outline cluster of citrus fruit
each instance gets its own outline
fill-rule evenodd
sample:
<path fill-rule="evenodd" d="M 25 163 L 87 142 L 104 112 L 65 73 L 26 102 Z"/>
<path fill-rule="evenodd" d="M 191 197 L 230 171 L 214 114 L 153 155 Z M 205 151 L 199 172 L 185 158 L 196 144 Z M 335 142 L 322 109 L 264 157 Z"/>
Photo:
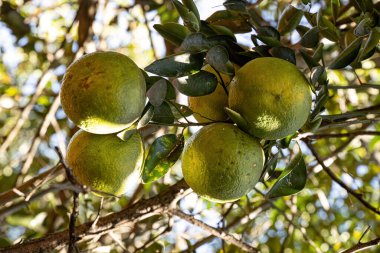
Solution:
<path fill-rule="evenodd" d="M 81 129 L 72 138 L 67 149 L 67 162 L 77 180 L 81 183 L 102 194 L 120 195 L 125 192 L 127 178 L 133 171 L 140 168 L 143 162 L 144 150 L 142 139 L 137 131 L 126 141 L 122 140 L 115 134 L 127 128 L 139 118 L 145 105 L 146 95 L 146 83 L 141 71 L 133 61 L 125 55 L 114 52 L 95 52 L 82 57 L 69 66 L 64 76 L 60 94 L 62 107 L 68 117 Z"/>
<path fill-rule="evenodd" d="M 235 65 L 235 77 L 217 73 L 211 66 L 206 65 L 203 69 L 216 75 L 218 79 L 218 86 L 214 92 L 205 96 L 189 97 L 188 102 L 196 120 L 201 123 L 209 123 L 196 133 L 186 142 L 182 157 L 182 168 L 184 179 L 195 192 L 206 199 L 218 202 L 227 202 L 239 199 L 255 186 L 262 174 L 265 158 L 260 140 L 274 140 L 283 138 L 301 128 L 307 120 L 311 107 L 311 93 L 308 82 L 296 66 L 284 60 L 271 57 L 265 57 L 252 60 L 240 68 Z M 67 160 L 79 182 L 88 185 L 93 189 L 114 195 L 121 195 L 125 188 L 126 180 L 132 171 L 141 167 L 143 162 L 143 144 L 138 132 L 124 142 L 114 134 L 132 125 L 141 115 L 145 102 L 145 81 L 140 69 L 126 56 L 112 52 L 99 52 L 84 56 L 70 66 L 64 77 L 61 93 L 62 106 L 67 115 L 81 130 L 73 136 L 68 148 Z M 230 121 L 225 111 L 225 106 L 237 112 L 244 121 L 245 126 L 244 131 Z"/>

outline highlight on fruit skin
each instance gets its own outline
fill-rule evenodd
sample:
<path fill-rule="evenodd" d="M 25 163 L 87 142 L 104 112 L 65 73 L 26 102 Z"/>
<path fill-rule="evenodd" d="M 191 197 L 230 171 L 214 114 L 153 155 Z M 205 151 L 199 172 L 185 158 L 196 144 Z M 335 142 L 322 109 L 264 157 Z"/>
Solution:
<path fill-rule="evenodd" d="M 225 123 L 213 123 L 202 128 L 197 132 L 191 136 L 185 145 L 182 156 L 182 170 L 184 178 L 188 185 L 200 196 L 211 201 L 222 203 L 234 201 L 242 197 L 250 191 L 259 180 L 263 169 L 265 159 L 263 150 L 258 140 L 242 131 L 234 125 Z"/>
<path fill-rule="evenodd" d="M 251 134 L 259 138 L 270 140 L 280 139 L 294 133 L 304 125 L 308 118 L 311 108 L 312 101 L 310 85 L 305 77 L 298 69 L 295 65 L 285 60 L 273 57 L 261 57 L 250 61 L 238 70 L 230 85 L 229 96 L 229 108 L 239 113 L 247 122 L 248 127 Z"/>
<path fill-rule="evenodd" d="M 125 141 L 113 134 L 103 135 L 92 134 L 80 129 L 72 138 L 68 146 L 67 153 L 67 162 L 69 166 L 78 182 L 88 186 L 98 194 L 107 196 L 107 194 L 118 196 L 125 193 L 128 177 L 135 171 L 140 169 L 143 163 L 144 149 L 142 139 L 137 131 Z"/>
<path fill-rule="evenodd" d="M 62 107 L 68 118 L 74 122 L 77 126 L 86 131 L 97 134 L 106 134 L 115 133 L 127 128 L 137 120 L 140 116 L 144 107 L 146 99 L 146 85 L 144 77 L 141 71 L 135 63 L 128 57 L 122 54 L 115 52 L 107 51 L 105 52 L 97 52 L 88 54 L 80 58 L 70 65 L 63 78 L 60 95 Z"/>

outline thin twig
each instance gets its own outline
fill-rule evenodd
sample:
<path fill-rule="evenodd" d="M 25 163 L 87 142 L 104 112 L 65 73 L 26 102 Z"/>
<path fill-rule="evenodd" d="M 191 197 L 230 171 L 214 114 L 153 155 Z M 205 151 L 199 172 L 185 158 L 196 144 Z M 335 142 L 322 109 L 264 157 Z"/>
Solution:
<path fill-rule="evenodd" d="M 74 186 L 69 182 L 65 182 L 60 184 L 54 185 L 33 195 L 29 200 L 28 202 L 26 201 L 22 201 L 11 205 L 11 206 L 4 208 L 0 209 L 0 220 L 21 209 L 25 207 L 30 203 L 33 201 L 42 197 L 49 193 L 53 193 L 65 190 L 66 190 L 78 191 L 81 190 Z"/>
<path fill-rule="evenodd" d="M 49 80 L 50 80 L 52 76 L 52 72 L 49 68 L 42 76 L 40 79 L 35 92 L 29 102 L 25 107 L 22 112 L 20 116 L 12 130 L 7 136 L 3 143 L 0 147 L 0 152 L 1 154 L 5 153 L 5 152 L 10 145 L 18 134 L 25 122 L 28 118 L 34 106 Z"/>
<path fill-rule="evenodd" d="M 73 253 L 77 251 L 76 246 L 76 242 L 78 238 L 77 237 L 75 231 L 75 224 L 78 216 L 79 210 L 79 200 L 78 202 L 79 193 L 78 193 L 74 191 L 73 194 L 73 208 L 72 212 L 70 216 L 69 227 L 69 242 L 68 253 Z"/>
<path fill-rule="evenodd" d="M 321 159 L 313 146 L 310 142 L 306 141 L 306 144 L 318 162 L 322 167 L 325 172 L 329 175 L 331 179 L 337 183 L 349 193 L 362 203 L 366 208 L 379 215 L 380 215 L 380 210 L 377 208 L 373 206 L 365 200 L 363 199 L 362 194 L 355 191 L 349 187 L 339 178 L 325 165 L 323 160 Z"/>
<path fill-rule="evenodd" d="M 350 85 L 340 86 L 328 85 L 327 88 L 332 90 L 347 89 L 352 89 L 361 90 L 373 88 L 374 89 L 380 89 L 380 84 L 363 84 L 361 85 Z"/>
<path fill-rule="evenodd" d="M 215 123 L 231 123 L 231 121 L 212 121 L 214 122 L 197 123 L 190 122 L 188 123 L 181 122 L 175 123 L 169 123 L 153 122 L 149 122 L 148 125 L 152 125 L 169 126 L 181 127 L 198 126 L 203 126 Z"/>
<path fill-rule="evenodd" d="M 174 215 L 194 225 L 227 242 L 236 246 L 245 251 L 255 253 L 260 251 L 256 248 L 242 241 L 237 239 L 233 236 L 217 229 L 199 220 L 194 218 L 193 216 L 186 214 L 181 211 L 177 209 L 170 209 L 168 212 L 172 215 Z"/>
<path fill-rule="evenodd" d="M 153 39 L 152 32 L 149 26 L 149 22 L 147 17 L 146 12 L 143 5 L 141 3 L 140 7 L 141 7 L 144 19 L 144 23 L 148 31 L 148 35 L 150 44 L 153 54 L 154 59 L 157 60 L 158 58 L 158 56 L 154 46 L 155 42 L 154 44 Z"/>
<path fill-rule="evenodd" d="M 380 135 L 380 131 L 356 131 L 354 132 L 342 133 L 338 133 L 314 134 L 310 133 L 302 134 L 296 139 L 305 139 L 305 140 L 331 138 L 337 138 L 354 137 L 362 135 L 373 135 L 375 136 Z"/>
<path fill-rule="evenodd" d="M 237 225 L 242 223 L 246 220 L 253 220 L 261 213 L 269 209 L 271 206 L 267 200 L 263 200 L 263 202 L 259 205 L 252 209 L 249 213 L 242 216 L 235 217 L 231 222 L 227 224 L 226 229 L 229 229 Z M 215 238 L 215 236 L 213 235 L 209 235 L 190 246 L 186 249 L 180 252 L 181 253 L 187 253 L 192 252 L 199 247 Z"/>
<path fill-rule="evenodd" d="M 76 232 L 76 236 L 86 240 L 109 232 L 110 231 L 117 229 L 121 226 L 131 225 L 154 215 L 161 214 L 165 211 L 173 200 L 184 192 L 188 187 L 184 180 L 182 180 L 170 187 L 165 191 L 149 199 L 142 200 L 119 212 L 113 213 L 99 219 L 95 230 L 91 230 L 91 226 L 94 222 L 88 222 L 77 226 L 75 230 Z M 64 231 L 48 234 L 43 237 L 24 242 L 21 244 L 15 245 L 5 248 L 0 249 L 0 253 L 16 253 L 20 252 L 37 253 L 41 252 L 43 250 L 49 252 L 60 246 L 65 245 L 69 242 L 69 230 L 64 230 Z"/>
<path fill-rule="evenodd" d="M 358 242 L 361 243 L 361 241 L 370 229 L 371 227 L 372 226 L 368 226 L 359 239 Z"/>
<path fill-rule="evenodd" d="M 60 162 L 63 166 L 65 170 L 67 178 L 73 185 L 77 185 L 84 189 L 82 190 L 85 191 L 84 186 L 79 183 L 78 182 L 73 174 L 71 170 L 66 163 L 61 152 L 58 147 L 55 147 L 55 150 L 58 156 L 59 156 Z"/>
<path fill-rule="evenodd" d="M 150 246 L 152 244 L 157 241 L 158 238 L 164 234 L 170 231 L 171 230 L 171 226 L 169 225 L 167 225 L 164 230 L 159 233 L 156 235 L 150 238 L 140 247 L 135 250 L 135 252 L 138 252 L 143 249 Z"/>
<path fill-rule="evenodd" d="M 318 253 L 322 253 L 322 251 L 313 240 L 310 239 L 305 230 L 305 228 L 294 223 L 293 219 L 290 217 L 288 217 L 287 213 L 272 202 L 272 200 L 269 200 L 269 204 L 275 209 L 279 211 L 289 223 L 299 230 L 303 236 L 304 240 L 310 244 L 314 248 L 315 248 Z M 258 188 L 254 187 L 254 190 L 264 197 L 266 197 L 266 195 L 261 191 Z"/>
<path fill-rule="evenodd" d="M 32 141 L 32 143 L 29 149 L 27 154 L 28 154 L 24 164 L 22 168 L 21 169 L 20 174 L 21 176 L 25 175 L 28 171 L 33 162 L 36 153 L 41 142 L 43 137 L 45 136 L 52 119 L 55 115 L 55 113 L 58 109 L 59 108 L 60 100 L 59 96 L 57 96 L 51 106 L 48 113 L 46 115 L 35 136 Z M 23 177 L 20 177 L 19 176 L 18 181 L 20 184 Z"/>
<path fill-rule="evenodd" d="M 353 253 L 362 251 L 371 247 L 378 246 L 380 245 L 380 237 L 373 240 L 369 241 L 365 243 L 363 243 L 359 242 L 359 243 L 346 250 L 345 250 L 340 253 Z"/>
<path fill-rule="evenodd" d="M 20 196 L 20 194 L 16 192 L 20 192 L 25 196 L 27 196 L 29 190 L 33 190 L 38 188 L 41 184 L 41 182 L 46 182 L 46 181 L 51 179 L 56 172 L 63 168 L 64 167 L 60 164 L 57 165 L 38 175 L 27 181 L 21 185 L 18 186 L 0 194 L 0 206 L 3 206 L 11 200 Z"/>

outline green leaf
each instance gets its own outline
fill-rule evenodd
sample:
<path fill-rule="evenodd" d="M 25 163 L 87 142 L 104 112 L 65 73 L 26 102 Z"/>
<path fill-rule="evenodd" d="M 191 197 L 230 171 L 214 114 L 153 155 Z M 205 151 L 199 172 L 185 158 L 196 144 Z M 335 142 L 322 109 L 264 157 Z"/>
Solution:
<path fill-rule="evenodd" d="M 320 126 L 322 122 L 322 117 L 319 115 L 318 114 L 315 118 L 311 118 L 309 117 L 307 121 L 302 128 L 302 131 L 307 132 L 313 132 L 317 130 Z"/>
<path fill-rule="evenodd" d="M 206 20 L 209 24 L 218 25 L 226 27 L 235 33 L 246 33 L 251 32 L 252 28 L 250 24 L 246 20 L 250 17 L 240 12 L 229 10 L 221 10 L 215 12 L 208 18 Z"/>
<path fill-rule="evenodd" d="M 303 13 L 306 19 L 309 23 L 311 26 L 315 26 L 317 23 L 317 14 L 315 13 L 311 13 L 306 11 Z"/>
<path fill-rule="evenodd" d="M 315 67 L 320 66 L 320 64 L 309 55 L 306 51 L 301 49 L 300 51 L 301 55 L 308 66 L 310 70 Z"/>
<path fill-rule="evenodd" d="M 167 134 L 157 138 L 152 144 L 147 155 L 142 172 L 142 179 L 143 183 L 148 183 L 153 182 L 157 180 L 166 174 L 169 169 L 178 159 L 181 154 L 183 149 L 184 141 L 183 136 L 177 138 L 176 134 Z"/>
<path fill-rule="evenodd" d="M 193 0 L 182 0 L 182 1 L 185 7 L 186 6 L 193 14 L 194 12 L 194 14 L 198 20 L 199 21 L 200 21 L 200 17 L 199 12 Z"/>
<path fill-rule="evenodd" d="M 273 57 L 275 57 L 280 58 L 290 62 L 291 63 L 295 65 L 296 65 L 296 61 L 295 52 L 291 49 L 287 47 L 274 47 L 270 49 L 270 52 Z"/>
<path fill-rule="evenodd" d="M 321 9 L 317 14 L 317 27 L 319 28 L 320 32 L 321 35 L 330 40 L 336 42 L 338 42 L 340 38 L 340 31 L 330 20 L 323 16 L 322 11 Z"/>
<path fill-rule="evenodd" d="M 362 38 L 357 38 L 346 48 L 337 56 L 329 66 L 330 69 L 338 69 L 346 67 L 354 61 L 358 54 L 361 46 Z"/>
<path fill-rule="evenodd" d="M 161 105 L 165 99 L 167 91 L 167 84 L 165 80 L 163 79 L 161 79 L 152 85 L 152 87 L 147 91 L 146 96 L 148 97 L 149 101 L 153 106 L 157 107 Z"/>
<path fill-rule="evenodd" d="M 0 248 L 4 248 L 12 245 L 10 241 L 8 239 L 1 237 L 0 240 Z"/>
<path fill-rule="evenodd" d="M 278 31 L 279 31 L 281 35 L 283 35 L 292 31 L 297 27 L 301 20 L 304 13 L 300 10 L 291 5 L 288 5 L 281 15 L 278 25 Z"/>
<path fill-rule="evenodd" d="M 368 12 L 373 11 L 374 8 L 372 0 L 355 0 L 351 2 L 355 3 L 353 4 L 356 6 L 363 12 Z"/>
<path fill-rule="evenodd" d="M 323 51 L 324 45 L 323 43 L 319 43 L 319 44 L 315 50 L 313 55 L 312 58 L 315 62 L 319 62 L 322 59 L 323 55 Z"/>
<path fill-rule="evenodd" d="M 213 46 L 213 43 L 206 38 L 202 33 L 193 33 L 189 35 L 188 35 L 182 43 L 179 50 L 183 51 L 193 53 L 205 52 L 206 51 L 211 47 Z"/>
<path fill-rule="evenodd" d="M 174 80 L 173 83 L 175 87 L 176 87 L 178 91 L 185 95 L 190 96 L 196 97 L 197 96 L 203 96 L 211 93 L 216 89 L 217 85 L 217 79 L 215 75 L 206 71 L 202 70 L 197 73 L 186 77 L 182 77 Z"/>
<path fill-rule="evenodd" d="M 379 46 L 380 36 L 380 27 L 376 27 L 372 29 L 366 42 L 363 48 L 360 59 L 361 60 L 365 59 L 368 54 L 374 49 L 375 49 L 378 44 Z"/>
<path fill-rule="evenodd" d="M 273 180 L 274 173 L 273 172 L 275 171 L 277 163 L 280 153 L 281 152 L 277 152 L 275 155 L 271 156 L 269 160 L 267 156 L 266 162 L 264 166 L 264 168 L 260 177 L 260 181 L 264 181 L 266 173 L 267 175 L 268 173 L 268 177 L 267 181 Z"/>
<path fill-rule="evenodd" d="M 246 10 L 247 2 L 244 0 L 228 0 L 224 2 L 223 5 L 226 9 L 231 10 L 242 12 L 245 12 Z"/>
<path fill-rule="evenodd" d="M 163 102 L 159 107 L 154 107 L 154 114 L 151 120 L 155 122 L 166 124 L 171 124 L 173 123 L 175 119 L 170 107 L 167 102 Z"/>
<path fill-rule="evenodd" d="M 183 20 L 186 27 L 188 27 L 190 31 L 194 32 L 198 32 L 200 27 L 199 13 L 197 18 L 197 15 L 177 0 L 172 0 L 172 2 Z"/>
<path fill-rule="evenodd" d="M 304 25 L 299 25 L 296 27 L 296 31 L 298 32 L 301 37 L 303 36 L 310 30 L 309 27 L 303 26 Z"/>
<path fill-rule="evenodd" d="M 156 31 L 164 38 L 170 42 L 177 46 L 181 46 L 180 45 L 183 41 L 190 33 L 190 32 L 187 27 L 184 26 L 177 23 L 166 23 L 164 24 L 156 24 L 153 26 Z"/>
<path fill-rule="evenodd" d="M 306 166 L 301 150 L 295 157 L 288 166 L 283 172 L 278 180 L 273 186 L 267 194 L 267 198 L 273 198 L 290 195 L 294 194 L 300 191 L 304 188 L 306 184 L 307 176 Z"/>
<path fill-rule="evenodd" d="M 373 25 L 373 21 L 372 17 L 364 17 L 355 28 L 354 30 L 354 34 L 359 37 L 368 35 L 371 31 Z"/>
<path fill-rule="evenodd" d="M 265 57 L 270 57 L 271 55 L 269 51 L 271 48 L 271 47 L 264 45 L 260 45 L 262 46 L 257 46 L 253 48 L 260 56 Z"/>
<path fill-rule="evenodd" d="M 218 45 L 213 47 L 207 52 L 206 57 L 207 62 L 218 71 L 223 73 L 234 74 L 232 73 L 234 72 L 230 73 L 227 65 L 229 58 L 228 52 L 225 47 Z"/>
<path fill-rule="evenodd" d="M 247 121 L 244 118 L 241 114 L 227 107 L 224 108 L 224 109 L 227 114 L 231 119 L 234 123 L 235 122 L 240 129 L 247 133 L 250 133 Z"/>
<path fill-rule="evenodd" d="M 137 124 L 133 124 L 132 126 L 124 130 L 117 134 L 117 135 L 121 140 L 126 141 L 135 133 L 136 133 L 137 129 L 136 131 Z"/>
<path fill-rule="evenodd" d="M 173 115 L 176 119 L 179 119 L 190 116 L 193 114 L 193 111 L 188 107 L 184 105 L 176 103 L 177 102 L 170 102 L 169 104 L 171 108 Z"/>
<path fill-rule="evenodd" d="M 314 68 L 313 67 L 311 74 L 311 83 L 312 83 L 314 88 L 318 90 L 318 88 L 325 84 L 327 84 L 327 73 L 324 67 L 322 66 L 318 66 Z"/>
<path fill-rule="evenodd" d="M 166 94 L 165 99 L 170 100 L 176 99 L 176 93 L 174 88 L 172 84 L 166 79 L 159 76 L 151 76 L 146 79 L 147 92 L 156 82 L 161 81 L 165 82 L 166 84 L 167 89 L 166 90 Z"/>
<path fill-rule="evenodd" d="M 340 6 L 340 0 L 330 0 L 331 10 L 332 8 L 333 19 L 336 21 L 337 20 L 339 16 Z"/>
<path fill-rule="evenodd" d="M 280 32 L 279 34 L 278 30 L 271 26 L 262 26 L 257 28 L 257 34 L 260 36 L 271 37 L 279 41 L 280 41 Z"/>
<path fill-rule="evenodd" d="M 183 53 L 169 56 L 165 58 L 157 60 L 145 68 L 146 71 L 162 76 L 171 77 L 176 77 L 185 76 L 191 74 L 200 70 L 203 64 L 203 54 L 195 54 Z"/>
<path fill-rule="evenodd" d="M 207 25 L 215 34 L 219 35 L 223 35 L 228 36 L 235 41 L 236 41 L 236 38 L 233 32 L 228 28 L 224 26 L 219 25 L 207 24 Z"/>
<path fill-rule="evenodd" d="M 281 42 L 278 39 L 268 36 L 252 35 L 252 37 L 255 37 L 261 41 L 265 44 L 271 47 L 278 47 L 282 46 Z"/>
<path fill-rule="evenodd" d="M 319 42 L 319 33 L 320 31 L 318 27 L 314 27 L 309 30 L 309 31 L 305 33 L 301 39 L 301 45 L 304 47 L 309 48 L 313 48 L 317 46 Z"/>
<path fill-rule="evenodd" d="M 154 115 L 154 106 L 152 106 L 149 102 L 144 109 L 142 116 L 139 120 L 137 125 L 137 129 L 139 129 L 147 125 L 153 117 Z"/>

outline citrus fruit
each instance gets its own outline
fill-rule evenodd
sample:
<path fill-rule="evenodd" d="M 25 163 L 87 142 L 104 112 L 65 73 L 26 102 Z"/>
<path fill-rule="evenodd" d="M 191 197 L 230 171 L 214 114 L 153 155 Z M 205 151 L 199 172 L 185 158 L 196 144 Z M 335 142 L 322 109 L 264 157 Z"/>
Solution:
<path fill-rule="evenodd" d="M 227 88 L 231 80 L 231 77 L 225 74 L 221 73 L 220 74 L 220 77 L 217 73 L 210 65 L 206 65 L 203 70 L 207 71 L 213 74 L 217 77 L 218 84 L 214 92 L 210 94 L 204 96 L 192 97 L 188 97 L 189 108 L 193 111 L 193 115 L 197 122 L 202 123 L 214 121 L 223 121 L 228 119 L 228 115 L 225 113 L 224 109 L 228 104 L 228 98 L 227 94 L 222 85 L 222 79 L 224 84 Z M 235 65 L 235 71 L 239 68 Z"/>
<path fill-rule="evenodd" d="M 145 104 L 145 95 L 146 87 L 145 80 L 140 70 L 134 62 L 128 57 L 122 54 L 115 52 L 95 52 L 82 57 L 69 66 L 64 76 L 60 94 L 62 107 L 68 117 L 79 127 L 89 132 L 97 134 L 106 134 L 118 132 L 126 128 L 139 118 Z"/>
<path fill-rule="evenodd" d="M 182 171 L 185 180 L 195 193 L 209 200 L 222 203 L 236 200 L 240 198 L 253 188 L 258 181 L 263 170 L 264 158 L 264 153 L 258 140 L 242 131 L 232 124 L 222 123 L 214 123 L 204 127 L 190 137 L 185 146 L 182 156 Z"/>
<path fill-rule="evenodd" d="M 229 96 L 229 107 L 233 110 L 241 114 L 246 121 L 251 134 L 262 139 L 273 140 L 282 138 L 295 132 L 302 127 L 307 120 L 311 107 L 312 100 L 310 87 L 308 82 L 302 73 L 298 70 L 296 66 L 287 61 L 278 58 L 270 57 L 263 57 L 252 60 L 239 69 L 236 74 L 230 85 Z"/>
<path fill-rule="evenodd" d="M 105 135 L 98 135 L 79 130 L 72 138 L 68 146 L 67 155 L 67 161 L 68 165 L 72 170 L 75 177 L 79 183 L 89 186 L 92 189 L 100 192 L 118 196 L 125 192 L 127 178 L 134 170 L 139 169 L 142 165 L 144 152 L 142 140 L 138 132 L 134 133 L 128 140 L 124 141 L 115 135 L 111 134 Z"/>

